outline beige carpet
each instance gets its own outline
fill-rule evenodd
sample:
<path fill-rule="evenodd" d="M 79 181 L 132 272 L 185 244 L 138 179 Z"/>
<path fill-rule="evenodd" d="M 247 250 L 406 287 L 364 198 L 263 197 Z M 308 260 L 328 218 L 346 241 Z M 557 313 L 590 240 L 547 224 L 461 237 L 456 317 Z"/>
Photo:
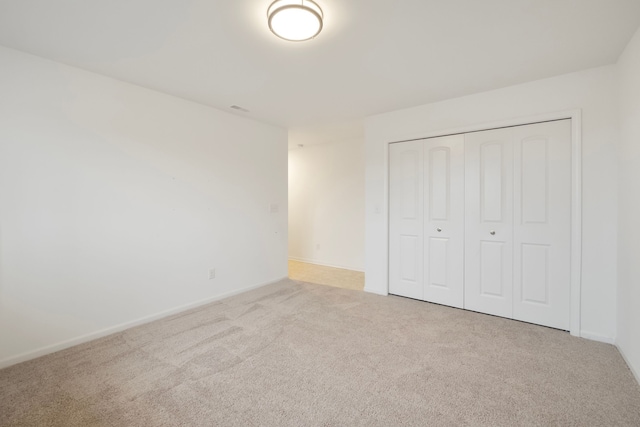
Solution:
<path fill-rule="evenodd" d="M 289 260 L 288 264 L 289 274 L 289 278 L 293 280 L 326 285 L 348 289 L 359 290 L 364 290 L 364 273 L 351 270 L 325 266 L 297 261 Z"/>
<path fill-rule="evenodd" d="M 0 371 L 0 425 L 7 426 L 481 426 L 640 426 L 640 389 L 614 346 L 572 337 L 561 331 L 397 297 L 384 297 L 356 291 L 285 281 Z"/>

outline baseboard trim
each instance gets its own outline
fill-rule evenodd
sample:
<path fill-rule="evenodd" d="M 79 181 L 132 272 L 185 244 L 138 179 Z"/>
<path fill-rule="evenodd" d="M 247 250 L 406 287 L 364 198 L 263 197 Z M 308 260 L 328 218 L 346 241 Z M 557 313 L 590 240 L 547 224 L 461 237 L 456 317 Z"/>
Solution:
<path fill-rule="evenodd" d="M 332 264 L 317 261 L 317 260 L 295 257 L 289 257 L 289 260 L 307 263 L 316 265 L 329 267 L 343 269 L 360 272 L 364 272 L 364 269 L 347 266 Z"/>
<path fill-rule="evenodd" d="M 629 368 L 632 374 L 635 378 L 639 385 L 640 385 L 640 372 L 636 370 L 632 364 L 631 364 L 629 359 L 625 354 L 622 348 L 617 344 L 616 343 L 616 347 L 621 355 L 623 359 Z"/>
<path fill-rule="evenodd" d="M 611 337 L 609 337 L 594 333 L 582 330 L 580 332 L 580 337 L 591 340 L 605 343 L 615 345 L 615 338 Z"/>
<path fill-rule="evenodd" d="M 388 292 L 382 291 L 375 289 L 367 288 L 365 284 L 364 291 L 366 292 L 383 296 L 387 296 L 389 295 Z"/>
<path fill-rule="evenodd" d="M 0 369 L 30 360 L 84 343 L 116 333 L 137 326 L 141 325 L 201 306 L 242 293 L 278 282 L 288 278 L 286 276 L 266 282 L 252 285 L 211 297 L 189 303 L 160 312 L 93 332 L 74 338 L 46 346 L 0 360 Z"/>

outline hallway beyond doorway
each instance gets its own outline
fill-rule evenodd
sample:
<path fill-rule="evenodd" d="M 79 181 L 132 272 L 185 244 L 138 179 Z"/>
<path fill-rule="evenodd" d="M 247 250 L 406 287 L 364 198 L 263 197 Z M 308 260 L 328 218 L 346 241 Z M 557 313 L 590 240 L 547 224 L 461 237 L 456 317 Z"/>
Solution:
<path fill-rule="evenodd" d="M 288 267 L 289 277 L 293 280 L 325 285 L 354 290 L 364 290 L 364 272 L 350 270 L 307 263 L 293 260 L 288 260 Z"/>

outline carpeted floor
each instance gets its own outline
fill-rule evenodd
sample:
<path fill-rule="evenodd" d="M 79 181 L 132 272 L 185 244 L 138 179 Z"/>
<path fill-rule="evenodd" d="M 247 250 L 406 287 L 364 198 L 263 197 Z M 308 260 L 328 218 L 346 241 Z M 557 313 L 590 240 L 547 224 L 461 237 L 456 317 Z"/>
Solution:
<path fill-rule="evenodd" d="M 292 260 L 288 260 L 288 269 L 289 277 L 293 280 L 326 285 L 348 289 L 359 290 L 363 290 L 365 281 L 364 272 L 355 271 L 346 269 L 325 266 Z"/>
<path fill-rule="evenodd" d="M 425 426 L 522 426 L 640 426 L 640 388 L 614 346 L 572 337 L 566 332 L 397 297 L 384 297 L 356 291 L 283 280 L 278 283 L 0 371 L 0 426 Z"/>

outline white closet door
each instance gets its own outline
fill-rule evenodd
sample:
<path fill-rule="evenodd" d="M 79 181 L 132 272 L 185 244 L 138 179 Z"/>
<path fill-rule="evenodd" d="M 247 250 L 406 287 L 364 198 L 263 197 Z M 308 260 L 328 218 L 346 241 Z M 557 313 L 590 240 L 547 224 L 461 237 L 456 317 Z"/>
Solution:
<path fill-rule="evenodd" d="M 390 164 L 389 214 L 389 293 L 423 300 L 423 141 L 390 144 L 389 153 Z"/>
<path fill-rule="evenodd" d="M 571 187 L 571 130 L 570 119 L 517 127 L 514 130 L 514 318 L 520 320 L 566 330 L 570 328 L 570 273 Z"/>
<path fill-rule="evenodd" d="M 444 137 L 425 139 L 424 145 L 424 300 L 441 304 L 463 308 L 464 268 L 464 134 Z"/>
<path fill-rule="evenodd" d="M 494 130 L 470 133 L 465 135 L 465 272 L 465 309 L 512 318 L 513 308 L 512 274 L 513 270 L 513 159 L 512 128 Z"/>

